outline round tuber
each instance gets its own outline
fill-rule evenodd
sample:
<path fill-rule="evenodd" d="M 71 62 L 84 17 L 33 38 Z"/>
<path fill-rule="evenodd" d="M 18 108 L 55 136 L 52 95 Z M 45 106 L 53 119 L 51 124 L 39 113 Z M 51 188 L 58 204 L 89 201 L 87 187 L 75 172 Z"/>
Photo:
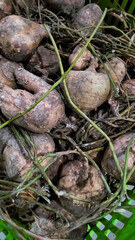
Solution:
<path fill-rule="evenodd" d="M 13 133 L 6 127 L 0 131 L 0 141 L 1 145 L 0 150 L 0 155 L 3 156 L 4 162 L 4 166 L 6 169 L 7 176 L 12 179 L 15 179 L 20 182 L 32 167 L 34 163 L 35 159 L 34 158 L 34 152 L 33 147 L 32 145 L 27 143 L 26 148 L 24 148 L 22 144 L 19 141 L 17 137 L 15 137 Z M 34 144 L 36 151 L 38 160 L 44 157 L 47 153 L 51 153 L 54 152 L 55 146 L 53 139 L 47 134 L 41 134 L 29 133 L 31 140 Z M 40 164 L 44 167 L 49 163 L 50 159 L 51 158 L 47 158 Z"/>
<path fill-rule="evenodd" d="M 61 11 L 65 13 L 70 14 L 74 11 L 72 10 L 77 10 L 81 9 L 84 5 L 85 4 L 85 0 L 45 0 L 44 3 L 45 6 L 47 6 L 47 8 L 54 10 L 56 12 Z"/>
<path fill-rule="evenodd" d="M 94 29 L 95 28 L 91 26 L 96 26 L 101 18 L 102 16 L 102 11 L 98 5 L 94 4 L 88 4 L 82 8 L 81 9 L 77 14 L 74 20 L 74 27 L 77 29 L 81 29 L 86 27 L 90 27 L 88 28 L 87 28 L 81 31 L 81 34 L 85 36 L 86 35 L 91 35 Z"/>
<path fill-rule="evenodd" d="M 34 22 L 20 16 L 12 15 L 10 16 L 4 17 L 0 22 L 0 45 L 1 51 L 4 56 L 10 60 L 17 62 L 20 62 L 26 60 L 30 55 L 38 46 L 41 40 L 48 35 L 43 25 Z"/>
<path fill-rule="evenodd" d="M 126 73 L 126 65 L 124 61 L 120 58 L 119 57 L 115 57 L 109 60 L 104 63 L 110 74 L 112 78 L 112 79 L 115 83 L 119 83 L 123 80 Z M 98 72 L 102 73 L 107 74 L 106 71 L 107 70 L 105 70 L 103 65 L 100 65 L 99 68 Z"/>
<path fill-rule="evenodd" d="M 75 216 L 78 217 L 85 215 L 92 205 L 91 201 L 94 202 L 99 202 L 105 197 L 106 193 L 104 185 L 97 170 L 92 166 L 87 165 L 82 162 L 83 161 L 73 160 L 75 161 L 71 161 L 64 165 L 60 176 L 59 185 L 58 183 L 59 190 L 73 195 L 84 200 L 88 200 L 90 201 L 89 205 L 88 203 L 73 199 L 74 200 L 61 196 L 60 199 L 61 203 L 63 207 Z"/>
<path fill-rule="evenodd" d="M 135 96 L 135 79 L 131 79 L 127 80 L 125 83 L 124 82 L 122 86 L 124 90 L 127 94 L 127 95 L 132 96 L 132 95 Z"/>
<path fill-rule="evenodd" d="M 91 52 L 87 49 L 85 49 L 85 50 L 78 60 L 73 67 L 74 70 L 82 70 L 84 69 L 89 65 L 90 61 L 90 60 L 92 56 Z M 71 65 L 81 51 L 83 47 L 83 46 L 84 45 L 80 44 L 76 46 L 72 53 L 69 57 L 69 65 Z"/>
<path fill-rule="evenodd" d="M 133 137 L 134 133 L 127 133 L 123 135 L 122 135 L 114 140 L 113 145 L 114 145 L 114 149 L 118 159 L 120 165 L 121 167 L 123 171 L 124 169 L 125 157 L 125 153 L 129 142 L 132 137 Z M 119 180 L 120 180 L 120 174 L 117 168 L 111 151 L 109 147 L 108 147 L 105 152 L 102 162 L 102 168 L 104 172 Z M 133 167 L 135 163 L 135 141 L 134 141 L 130 149 L 128 160 L 127 172 L 129 172 Z M 135 182 L 135 172 L 134 172 L 130 180 L 130 182 Z"/>
<path fill-rule="evenodd" d="M 79 71 L 71 70 L 69 74 L 68 74 L 66 78 L 66 82 L 70 97 L 76 106 L 85 112 L 88 112 L 95 109 L 103 103 L 105 102 L 108 97 L 110 90 L 110 82 L 108 76 L 105 74 L 96 72 L 94 68 L 95 61 L 96 60 L 92 60 L 94 63 L 92 63 L 89 68 L 83 71 Z"/>

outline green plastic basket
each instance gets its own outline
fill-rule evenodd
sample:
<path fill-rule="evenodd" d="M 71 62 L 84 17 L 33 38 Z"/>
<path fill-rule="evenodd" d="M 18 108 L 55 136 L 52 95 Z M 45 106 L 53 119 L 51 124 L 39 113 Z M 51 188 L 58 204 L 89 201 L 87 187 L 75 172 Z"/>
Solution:
<path fill-rule="evenodd" d="M 127 185 L 127 192 L 129 199 L 123 199 L 121 205 L 119 206 L 126 206 L 127 208 L 128 209 L 122 208 L 118 209 L 117 212 L 113 212 L 101 220 L 97 222 L 95 226 L 89 226 L 89 232 L 85 240 L 126 240 L 130 239 L 131 240 L 135 240 L 135 186 L 129 185 Z"/>

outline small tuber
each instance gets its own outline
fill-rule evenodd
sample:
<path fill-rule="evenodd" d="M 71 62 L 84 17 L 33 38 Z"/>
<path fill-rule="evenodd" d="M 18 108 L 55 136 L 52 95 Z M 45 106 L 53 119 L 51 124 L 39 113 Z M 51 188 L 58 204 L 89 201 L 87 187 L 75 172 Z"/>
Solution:
<path fill-rule="evenodd" d="M 110 74 L 114 83 L 118 83 L 118 84 L 123 80 L 126 73 L 126 65 L 124 61 L 120 58 L 119 57 L 115 57 L 109 60 L 104 63 Z M 105 68 L 104 70 L 104 66 L 102 65 L 100 65 L 99 68 L 98 72 L 107 74 Z"/>
<path fill-rule="evenodd" d="M 92 56 L 91 52 L 87 49 L 85 49 L 85 50 L 78 60 L 77 61 L 73 67 L 74 70 L 83 70 L 89 65 L 90 61 L 90 60 Z M 81 51 L 83 47 L 83 46 L 84 45 L 80 44 L 76 46 L 72 53 L 69 57 L 69 65 L 71 65 Z"/>
<path fill-rule="evenodd" d="M 135 134 L 133 133 L 127 133 L 123 135 L 122 135 L 115 139 L 113 143 L 115 152 L 117 156 L 119 163 L 123 171 L 124 169 L 125 157 L 125 153 L 129 142 L 133 136 Z M 119 180 L 120 180 L 120 174 L 117 168 L 111 151 L 109 147 L 108 147 L 105 152 L 104 155 L 102 162 L 102 168 L 104 172 Z M 127 171 L 128 172 L 132 169 L 135 163 L 135 140 L 130 148 L 128 160 Z M 135 172 L 134 172 L 130 180 L 130 182 L 134 182 L 135 184 Z"/>
<path fill-rule="evenodd" d="M 85 36 L 86 35 L 91 35 L 94 29 L 95 28 L 91 26 L 96 26 L 100 20 L 102 16 L 102 11 L 98 5 L 96 4 L 88 4 L 82 8 L 81 9 L 77 14 L 74 20 L 74 24 L 73 24 L 76 29 L 81 29 L 87 27 L 89 27 L 81 31 L 81 34 Z"/>

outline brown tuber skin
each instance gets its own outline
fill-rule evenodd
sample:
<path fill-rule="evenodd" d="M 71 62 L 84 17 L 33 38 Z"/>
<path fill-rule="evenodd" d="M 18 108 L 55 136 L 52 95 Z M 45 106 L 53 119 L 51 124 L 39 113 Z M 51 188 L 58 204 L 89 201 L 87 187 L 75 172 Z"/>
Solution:
<path fill-rule="evenodd" d="M 10 60 L 17 62 L 25 61 L 38 46 L 40 42 L 43 38 L 48 36 L 48 35 L 43 25 L 34 22 L 20 16 L 13 15 L 3 18 L 0 22 L 0 45 L 1 51 L 4 56 Z"/>
<path fill-rule="evenodd" d="M 6 127 L 0 131 L 0 144 L 1 142 L 0 149 L 0 153 L 1 157 L 4 161 L 4 166 L 6 169 L 7 175 L 10 179 L 14 179 L 19 182 L 23 180 L 24 177 L 32 167 L 34 163 L 34 153 L 33 148 L 32 146 L 27 144 L 26 149 L 27 147 L 30 153 L 31 151 L 32 157 L 31 159 L 27 151 L 9 129 Z M 44 157 L 47 153 L 51 153 L 54 152 L 55 146 L 55 145 L 52 138 L 47 134 L 41 134 L 29 133 L 32 142 L 34 143 L 36 150 L 38 160 Z M 51 158 L 48 158 L 43 161 L 41 165 L 44 167 L 49 163 L 50 159 Z"/>
<path fill-rule="evenodd" d="M 0 0 L 0 20 L 7 15 L 12 14 L 14 11 L 12 4 L 10 0 Z"/>
<path fill-rule="evenodd" d="M 13 67 L 13 69 L 17 66 L 16 63 L 11 62 L 4 58 L 5 57 L 0 56 L 0 83 L 1 83 L 8 86 L 12 88 L 16 88 L 17 86 L 13 75 L 11 70 Z"/>
<path fill-rule="evenodd" d="M 65 12 L 63 13 L 67 13 L 69 14 L 73 12 L 73 10 L 77 10 L 81 9 L 84 5 L 85 4 L 85 0 L 44 0 L 44 5 L 48 7 L 46 8 L 49 8 L 57 12 L 60 11 Z"/>
<path fill-rule="evenodd" d="M 97 170 L 92 166 L 90 166 L 82 161 L 73 160 L 64 165 L 61 173 L 59 182 L 58 187 L 60 191 L 63 191 L 82 199 L 97 202 L 99 202 L 105 197 L 106 193 L 105 188 L 100 176 L 99 175 Z M 90 208 L 92 204 L 93 203 L 87 203 L 76 200 L 68 199 L 64 197 L 61 196 L 60 199 L 62 206 L 71 213 L 75 216 L 78 217 L 84 216 Z"/>
<path fill-rule="evenodd" d="M 95 71 L 95 67 L 97 67 L 97 61 L 92 56 L 91 60 L 90 67 L 88 68 L 84 71 L 77 71 L 71 70 L 69 74 L 67 75 L 66 80 L 67 87 L 71 98 L 74 103 L 79 108 L 84 112 L 88 112 L 95 109 L 103 103 L 105 102 L 108 97 L 110 90 L 110 83 L 109 79 L 107 75 L 102 73 L 98 73 Z"/>
<path fill-rule="evenodd" d="M 57 56 L 55 52 L 48 49 L 42 46 L 39 46 L 37 50 L 33 55 L 28 62 L 27 67 L 27 69 L 31 71 L 32 72 L 37 72 L 42 73 L 42 74 L 47 76 L 48 75 L 56 73 L 59 69 L 59 65 Z"/>
<path fill-rule="evenodd" d="M 74 70 L 82 70 L 84 69 L 89 65 L 90 61 L 90 60 L 92 56 L 91 52 L 87 49 L 85 49 L 85 50 L 78 60 L 73 67 Z M 83 47 L 83 46 L 84 45 L 80 44 L 76 46 L 72 53 L 69 57 L 69 65 L 71 65 L 81 51 Z"/>
<path fill-rule="evenodd" d="M 126 81 L 122 86 L 127 95 L 130 96 L 135 95 L 135 79 L 130 79 Z"/>
<path fill-rule="evenodd" d="M 9 119 L 12 118 L 21 113 L 30 107 L 41 97 L 49 90 L 51 86 L 39 77 L 38 77 L 24 69 L 18 64 L 16 64 L 16 67 L 11 69 L 12 73 L 15 77 L 18 83 L 23 86 L 27 90 L 23 90 L 17 89 L 15 90 L 5 85 L 1 85 L 0 94 L 0 104 L 2 113 Z M 46 132 L 50 130 L 57 125 L 57 123 L 65 117 L 64 106 L 60 96 L 56 90 L 53 90 L 35 107 L 33 109 L 23 116 L 14 121 L 14 123 L 20 126 L 33 132 L 42 133 Z"/>
<path fill-rule="evenodd" d="M 133 133 L 127 133 L 115 139 L 113 143 L 115 152 L 118 158 L 120 166 L 121 166 L 122 170 L 124 170 L 125 157 L 125 153 L 129 142 L 133 136 L 135 134 Z M 105 152 L 102 162 L 102 168 L 104 172 L 119 180 L 120 180 L 120 174 L 118 170 L 117 169 L 112 153 L 109 147 L 108 147 Z M 129 153 L 127 171 L 129 172 L 133 167 L 135 163 L 135 141 L 134 141 L 130 149 Z M 131 182 L 135 183 L 135 171 L 129 181 L 130 182 Z"/>
<path fill-rule="evenodd" d="M 108 70 L 111 76 L 113 81 L 115 82 L 113 83 L 118 83 L 118 84 L 123 80 L 126 73 L 126 66 L 125 62 L 121 59 L 117 57 L 115 57 L 111 59 L 104 63 Z M 104 70 L 104 66 L 102 65 L 100 65 L 99 68 L 98 72 L 102 73 L 107 74 L 105 68 Z"/>
<path fill-rule="evenodd" d="M 84 27 L 92 26 L 96 26 L 101 18 L 102 16 L 102 11 L 98 5 L 94 4 L 88 4 L 82 8 L 77 14 L 74 21 L 74 27 L 77 29 L 86 28 Z M 91 35 L 94 29 L 95 28 L 89 28 L 84 30 L 83 31 L 82 29 L 81 34 L 85 36 L 86 35 Z"/>

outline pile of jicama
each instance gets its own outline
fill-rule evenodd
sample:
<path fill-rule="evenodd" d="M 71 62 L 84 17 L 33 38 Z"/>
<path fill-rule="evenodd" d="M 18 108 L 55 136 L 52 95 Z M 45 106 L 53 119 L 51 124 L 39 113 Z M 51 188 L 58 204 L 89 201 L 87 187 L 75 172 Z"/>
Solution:
<path fill-rule="evenodd" d="M 37 239 L 84 239 L 87 231 L 87 224 L 91 216 L 98 213 L 92 222 L 96 222 L 96 217 L 112 205 L 111 199 L 105 209 L 103 204 L 119 187 L 124 184 L 123 175 L 127 176 L 127 181 L 135 184 L 135 172 L 133 171 L 135 163 L 135 144 L 134 140 L 135 104 L 134 99 L 135 93 L 134 60 L 118 54 L 111 48 L 112 54 L 103 54 L 101 45 L 105 45 L 103 36 L 110 36 L 110 33 L 105 32 L 105 14 L 96 3 L 88 3 L 83 0 L 47 0 L 39 1 L 33 0 L 17 1 L 3 0 L 0 4 L 0 107 L 0 119 L 1 123 L 0 130 L 0 207 L 8 212 L 11 218 L 27 225 L 29 235 Z M 128 149 L 128 159 L 124 156 Z"/>

